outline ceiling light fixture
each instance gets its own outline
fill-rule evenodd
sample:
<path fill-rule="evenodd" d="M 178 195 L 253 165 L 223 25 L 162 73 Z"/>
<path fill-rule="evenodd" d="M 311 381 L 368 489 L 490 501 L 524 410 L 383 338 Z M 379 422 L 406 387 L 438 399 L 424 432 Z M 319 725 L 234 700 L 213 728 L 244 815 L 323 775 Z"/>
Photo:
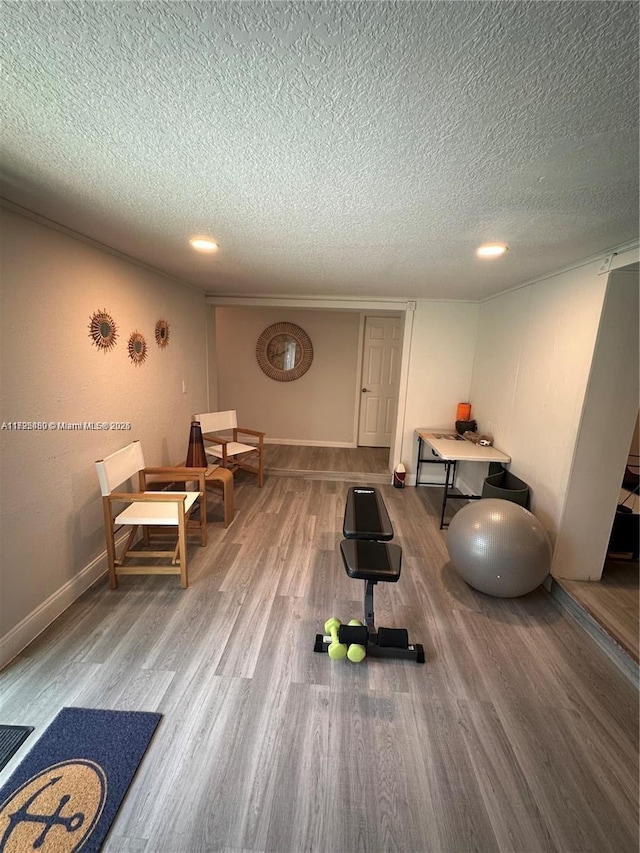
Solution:
<path fill-rule="evenodd" d="M 485 259 L 493 259 L 501 256 L 507 252 L 508 248 L 505 244 L 484 244 L 476 249 L 475 253 L 477 257 Z"/>
<path fill-rule="evenodd" d="M 199 238 L 193 238 L 189 241 L 191 246 L 197 251 L 210 253 L 215 252 L 219 249 L 218 243 L 208 238 L 197 237 Z"/>

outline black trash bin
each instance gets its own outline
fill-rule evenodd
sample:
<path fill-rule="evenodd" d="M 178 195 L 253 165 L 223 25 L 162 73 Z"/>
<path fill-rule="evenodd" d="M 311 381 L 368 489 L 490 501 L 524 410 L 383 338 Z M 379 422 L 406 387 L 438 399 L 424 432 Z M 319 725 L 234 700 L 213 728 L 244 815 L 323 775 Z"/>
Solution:
<path fill-rule="evenodd" d="M 499 472 L 491 474 L 485 478 L 483 485 L 481 498 L 498 498 L 510 501 L 529 509 L 530 493 L 529 485 L 505 469 L 504 469 Z"/>
<path fill-rule="evenodd" d="M 633 559 L 637 560 L 640 554 L 640 516 L 623 506 L 619 506 L 615 514 L 612 530 L 608 547 L 609 551 L 617 553 L 623 553 L 627 552 L 631 553 Z"/>

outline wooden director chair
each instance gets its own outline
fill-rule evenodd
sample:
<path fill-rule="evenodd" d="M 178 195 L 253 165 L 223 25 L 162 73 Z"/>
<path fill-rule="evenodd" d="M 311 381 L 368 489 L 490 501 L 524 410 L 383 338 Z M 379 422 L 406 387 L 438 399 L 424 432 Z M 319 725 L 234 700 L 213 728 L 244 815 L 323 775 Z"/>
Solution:
<path fill-rule="evenodd" d="M 232 472 L 224 468 L 217 464 L 211 463 L 205 470 L 205 484 L 208 489 L 217 491 L 222 496 L 223 510 L 223 524 L 226 529 L 231 524 L 234 519 L 235 512 L 234 503 L 234 485 Z"/>
<path fill-rule="evenodd" d="M 188 587 L 187 556 L 187 531 L 189 527 L 200 531 L 200 545 L 206 546 L 206 510 L 205 469 L 172 467 L 146 468 L 140 442 L 134 442 L 95 463 L 103 500 L 103 504 L 110 587 L 116 589 L 118 575 L 135 574 L 179 574 L 182 588 Z M 151 534 L 155 536 L 170 533 L 177 537 L 177 544 L 170 550 L 131 549 L 138 527 L 142 528 L 144 545 L 149 547 Z M 151 491 L 146 488 L 153 482 L 197 482 L 198 491 Z M 127 526 L 131 529 L 119 558 L 116 553 L 115 532 L 119 526 Z M 115 491 L 119 487 L 137 475 L 139 492 Z M 133 561 L 137 559 L 170 559 L 170 564 L 156 565 Z M 199 497 L 199 518 L 190 518 Z M 128 505 L 114 516 L 114 503 Z"/>
<path fill-rule="evenodd" d="M 211 444 L 205 448 L 208 457 L 220 464 L 222 468 L 235 472 L 239 469 L 246 471 L 257 477 L 259 487 L 263 487 L 263 460 L 264 432 L 242 427 L 238 428 L 236 410 L 197 414 L 193 416 L 193 420 L 200 422 L 204 440 Z M 246 435 L 258 439 L 257 444 L 245 444 L 237 440 L 239 435 Z M 231 433 L 231 438 L 220 436 L 220 432 Z"/>

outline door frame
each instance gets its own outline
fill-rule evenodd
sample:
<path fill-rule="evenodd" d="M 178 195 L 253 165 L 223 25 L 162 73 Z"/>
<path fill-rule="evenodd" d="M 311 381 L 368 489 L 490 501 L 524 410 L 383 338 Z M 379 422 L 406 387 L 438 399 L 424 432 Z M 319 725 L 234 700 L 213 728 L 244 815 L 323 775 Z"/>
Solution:
<path fill-rule="evenodd" d="M 402 457 L 402 449 L 404 438 L 405 421 L 411 344 L 416 303 L 414 300 L 401 303 L 394 303 L 393 308 L 389 305 L 386 310 L 377 305 L 377 310 L 361 310 L 360 316 L 357 370 L 357 382 L 354 389 L 355 399 L 353 429 L 353 447 L 357 447 L 359 426 L 361 389 L 362 385 L 362 371 L 364 352 L 365 318 L 369 316 L 390 316 L 399 317 L 401 321 L 401 357 L 395 430 L 392 436 L 389 451 L 389 473 L 391 474 Z"/>

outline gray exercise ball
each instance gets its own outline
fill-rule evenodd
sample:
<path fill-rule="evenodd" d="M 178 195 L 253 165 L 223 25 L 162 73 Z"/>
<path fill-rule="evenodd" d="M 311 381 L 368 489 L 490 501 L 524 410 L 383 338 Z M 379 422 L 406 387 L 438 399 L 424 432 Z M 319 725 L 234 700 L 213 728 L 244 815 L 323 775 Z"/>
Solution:
<path fill-rule="evenodd" d="M 515 597 L 527 594 L 540 585 L 548 573 L 551 559 L 551 545 L 548 535 L 538 520 L 530 511 L 515 503 L 504 499 L 490 498 L 473 501 L 455 514 L 448 528 L 447 545 L 451 560 L 458 573 L 470 586 L 484 593 L 499 597 Z"/>

